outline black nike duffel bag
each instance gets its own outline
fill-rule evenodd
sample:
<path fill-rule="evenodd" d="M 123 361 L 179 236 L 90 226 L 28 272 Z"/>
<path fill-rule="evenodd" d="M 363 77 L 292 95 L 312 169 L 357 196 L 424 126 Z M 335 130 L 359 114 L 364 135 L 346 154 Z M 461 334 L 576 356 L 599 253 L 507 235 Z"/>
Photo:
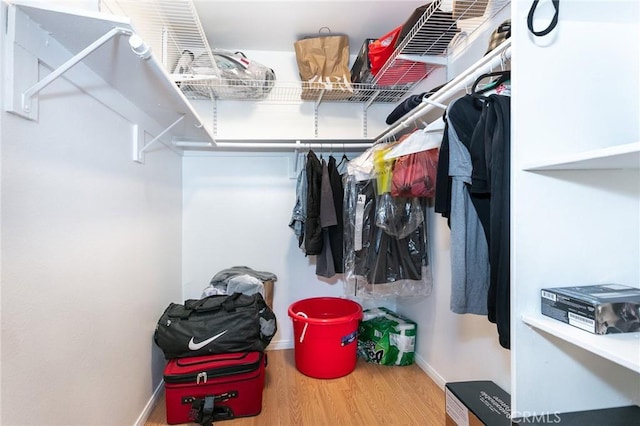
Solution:
<path fill-rule="evenodd" d="M 276 317 L 264 300 L 261 294 L 246 295 L 241 293 L 235 293 L 231 295 L 215 295 L 200 299 L 190 299 L 185 301 L 184 305 L 171 303 L 160 317 L 154 335 L 155 342 L 163 351 L 166 359 L 234 352 L 255 351 L 264 351 L 277 331 Z"/>

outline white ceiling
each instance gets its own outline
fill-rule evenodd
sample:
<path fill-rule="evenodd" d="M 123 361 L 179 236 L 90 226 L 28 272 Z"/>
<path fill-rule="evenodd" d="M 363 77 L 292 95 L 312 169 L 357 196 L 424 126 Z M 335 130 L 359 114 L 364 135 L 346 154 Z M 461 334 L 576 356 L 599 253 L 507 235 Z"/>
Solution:
<path fill-rule="evenodd" d="M 317 34 L 321 27 L 328 27 L 332 33 L 348 35 L 351 53 L 356 55 L 366 38 L 378 38 L 405 22 L 416 8 L 432 0 L 326 0 L 322 1 L 312 0 L 260 1 L 234 0 L 193 0 L 211 47 L 233 50 L 254 50 L 293 51 L 293 43 L 300 38 Z"/>

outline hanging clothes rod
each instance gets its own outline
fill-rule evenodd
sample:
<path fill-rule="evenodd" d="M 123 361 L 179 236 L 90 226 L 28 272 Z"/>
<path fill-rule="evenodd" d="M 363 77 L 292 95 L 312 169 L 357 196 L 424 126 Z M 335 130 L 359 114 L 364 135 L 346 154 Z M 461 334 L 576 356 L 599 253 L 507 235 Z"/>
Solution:
<path fill-rule="evenodd" d="M 292 149 L 296 150 L 307 149 L 333 149 L 341 151 L 345 150 L 364 149 L 371 147 L 372 141 L 367 140 L 339 141 L 334 140 L 306 141 L 301 140 L 287 141 L 271 141 L 267 142 L 255 141 L 226 141 L 216 140 L 214 145 L 195 142 L 179 141 L 174 141 L 173 145 L 177 147 L 192 148 L 249 149 Z"/>
<path fill-rule="evenodd" d="M 401 118 L 399 123 L 388 129 L 375 139 L 375 143 L 381 142 L 394 137 L 400 132 L 416 122 L 424 123 L 423 117 L 435 108 L 445 108 L 455 95 L 467 87 L 470 87 L 479 76 L 494 69 L 502 64 L 511 57 L 511 40 L 508 39 L 467 69 L 467 70 L 452 80 L 411 111 L 406 117 Z"/>
<path fill-rule="evenodd" d="M 294 142 L 270 143 L 262 143 L 258 142 L 254 143 L 234 142 L 217 142 L 215 147 L 222 148 L 233 148 L 258 149 L 262 148 L 275 149 L 325 149 L 335 149 L 339 150 L 348 149 L 359 149 L 371 147 L 372 143 L 349 143 L 345 144 L 339 143 L 302 143 L 298 144 Z"/>

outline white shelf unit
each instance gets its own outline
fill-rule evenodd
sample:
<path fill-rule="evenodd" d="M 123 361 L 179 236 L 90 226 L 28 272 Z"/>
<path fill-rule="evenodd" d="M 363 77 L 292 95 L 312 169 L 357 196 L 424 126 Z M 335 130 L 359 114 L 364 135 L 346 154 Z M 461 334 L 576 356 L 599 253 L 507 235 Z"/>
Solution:
<path fill-rule="evenodd" d="M 175 142 L 195 142 L 212 145 L 214 140 L 187 99 L 169 78 L 164 68 L 153 55 L 143 58 L 133 51 L 135 31 L 127 19 L 75 9 L 37 6 L 13 1 L 9 6 L 8 41 L 5 58 L 9 78 L 5 82 L 7 110 L 31 120 L 38 120 L 38 98 L 41 93 L 49 97 L 64 96 L 46 89 L 46 85 L 53 76 L 68 79 L 132 123 L 133 160 L 143 162 L 145 151 L 153 144 L 159 141 L 172 149 Z M 39 78 L 39 64 L 44 64 L 53 70 L 50 75 Z"/>
<path fill-rule="evenodd" d="M 636 169 L 640 168 L 640 142 L 632 143 L 608 147 L 569 155 L 545 162 L 525 166 L 523 170 L 532 171 L 563 170 L 595 170 L 618 169 Z"/>
<path fill-rule="evenodd" d="M 561 339 L 605 359 L 629 369 L 636 373 L 640 373 L 640 333 L 631 333 L 607 335 L 595 335 L 539 314 L 522 314 L 522 321 L 528 325 L 543 332 Z M 640 141 L 598 149 L 586 151 L 560 157 L 524 167 L 524 171 L 535 172 L 583 170 L 591 170 L 596 172 L 600 170 L 607 170 L 640 169 Z"/>
<path fill-rule="evenodd" d="M 601 357 L 631 370 L 636 373 L 640 373 L 640 333 L 631 333 L 600 335 L 596 335 L 561 322 L 557 320 L 543 316 L 540 314 L 522 314 L 522 321 L 526 324 L 536 329 L 554 336 L 558 337 L 563 340 Z"/>
<path fill-rule="evenodd" d="M 576 0 L 562 3 L 558 26 L 547 37 L 537 38 L 529 33 L 526 23 L 531 2 L 515 2 L 512 12 L 514 54 L 512 58 L 513 91 L 511 163 L 511 366 L 511 409 L 516 415 L 573 412 L 640 404 L 640 334 L 594 335 L 542 315 L 540 311 L 540 292 L 541 288 L 608 283 L 618 283 L 636 287 L 640 285 L 640 145 L 639 115 L 640 101 L 636 95 L 640 90 L 640 4 L 635 1 L 620 0 L 615 2 Z M 615 82 L 597 94 L 585 89 L 593 83 L 592 75 L 616 75 Z M 553 14 L 553 7 L 537 10 L 534 28 L 545 28 Z M 587 56 L 586 51 L 606 51 L 596 64 Z M 614 111 L 605 105 L 622 105 Z"/>

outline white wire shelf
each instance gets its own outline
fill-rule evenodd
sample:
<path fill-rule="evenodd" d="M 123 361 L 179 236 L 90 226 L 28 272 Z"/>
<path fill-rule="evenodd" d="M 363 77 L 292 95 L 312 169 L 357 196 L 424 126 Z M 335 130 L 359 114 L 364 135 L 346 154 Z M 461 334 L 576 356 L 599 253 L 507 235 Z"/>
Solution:
<path fill-rule="evenodd" d="M 201 65 L 211 67 L 214 62 L 209 44 L 192 0 L 100 0 L 100 12 L 128 17 L 137 31 L 164 65 L 168 73 L 183 52 L 187 50 L 197 55 L 205 54 L 208 58 L 208 63 L 201 63 Z"/>
<path fill-rule="evenodd" d="M 393 103 L 399 101 L 436 68 L 447 65 L 454 46 L 464 38 L 468 38 L 487 20 L 491 18 L 510 1 L 508 0 L 454 0 L 452 10 L 442 11 L 443 0 L 436 0 L 420 9 L 422 14 L 400 42 L 394 52 L 370 83 L 352 83 L 352 92 L 329 90 L 302 91 L 302 82 L 276 81 L 275 87 L 268 91 L 261 89 L 265 83 L 259 80 L 199 79 L 176 81 L 187 98 L 194 99 L 257 101 L 284 103 L 306 101 L 325 102 Z M 183 52 L 187 51 L 208 57 L 209 64 L 199 64 L 215 68 L 215 61 L 196 10 L 192 0 L 100 0 L 100 8 L 104 12 L 127 16 L 170 73 Z"/>
<path fill-rule="evenodd" d="M 302 82 L 286 81 L 277 81 L 274 87 L 268 88 L 270 82 L 263 80 L 212 80 L 182 80 L 177 83 L 188 99 L 207 99 L 245 101 L 260 101 L 266 103 L 296 103 L 306 101 L 318 102 L 328 101 L 333 102 L 372 103 L 398 103 L 408 92 L 411 87 L 407 85 L 393 86 L 381 86 L 370 84 L 352 83 L 348 88 L 334 89 L 319 88 L 309 89 Z"/>
<path fill-rule="evenodd" d="M 456 45 L 464 39 L 470 39 L 484 22 L 492 18 L 511 1 L 507 0 L 495 0 L 491 3 L 487 0 L 454 0 L 452 11 L 446 11 L 442 9 L 444 1 L 436 0 L 424 6 L 424 10 L 413 26 L 400 41 L 394 52 L 389 58 L 374 79 L 375 84 L 399 84 L 403 82 L 411 82 L 415 85 L 424 79 L 436 68 L 448 65 L 449 59 Z"/>

